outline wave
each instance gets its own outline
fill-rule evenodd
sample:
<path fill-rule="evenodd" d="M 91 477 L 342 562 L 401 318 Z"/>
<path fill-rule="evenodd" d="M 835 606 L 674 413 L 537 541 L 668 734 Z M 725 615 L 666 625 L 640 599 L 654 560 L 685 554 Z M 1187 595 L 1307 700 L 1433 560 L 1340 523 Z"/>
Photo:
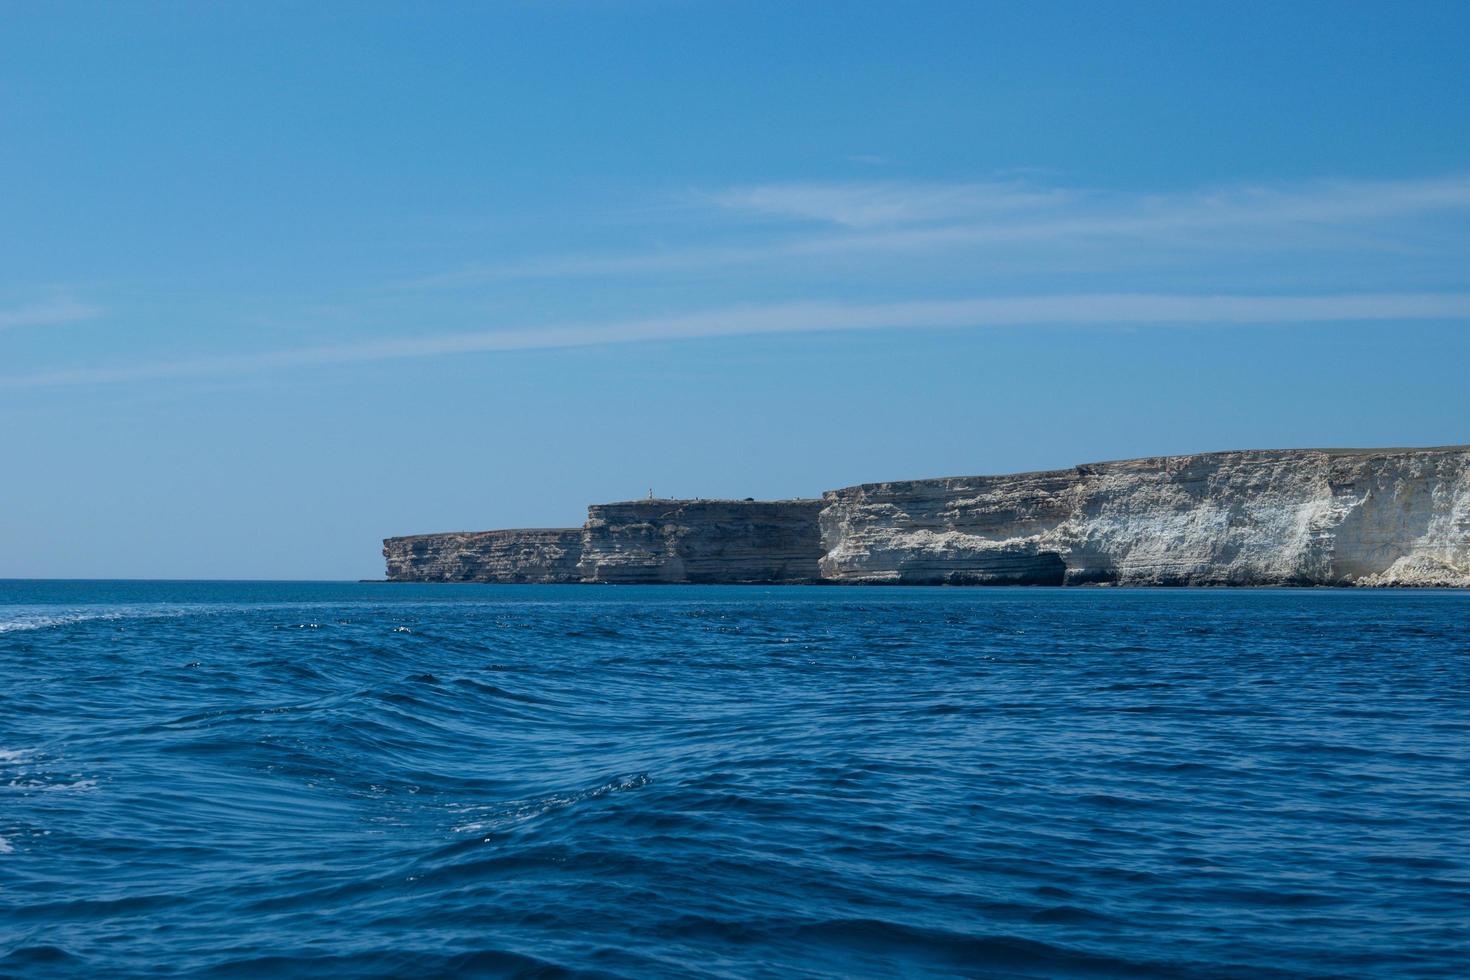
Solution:
<path fill-rule="evenodd" d="M 169 620 L 193 616 L 212 616 L 279 611 L 307 612 L 341 608 L 331 604 L 316 602 L 277 602 L 271 603 L 153 603 L 103 604 L 92 606 L 72 606 L 32 604 L 0 605 L 0 633 L 42 630 L 100 621 L 106 622 L 130 620 Z M 325 622 L 297 622 L 273 624 L 276 628 L 321 629 Z"/>
<path fill-rule="evenodd" d="M 0 620 L 0 634 L 14 632 L 43 629 L 96 620 L 105 620 L 125 618 L 123 613 L 17 613 L 13 611 L 6 611 L 6 618 Z"/>
<path fill-rule="evenodd" d="M 614 793 L 640 789 L 653 781 L 646 772 L 629 777 L 613 780 L 575 792 L 545 796 L 537 799 L 514 801 L 482 808 L 471 806 L 455 807 L 455 813 L 475 812 L 479 819 L 453 827 L 455 833 L 472 834 L 498 831 L 533 820 L 541 816 Z"/>
<path fill-rule="evenodd" d="M 85 623 L 148 619 L 169 619 L 215 611 L 209 607 L 191 607 L 164 605 L 129 605 L 86 608 L 43 606 L 0 606 L 0 633 L 51 629 Z"/>
<path fill-rule="evenodd" d="M 1330 604 L 1293 594 L 968 592 L 800 591 L 683 588 L 544 591 L 261 584 L 0 586 L 0 631 L 0 872 L 16 938 L 0 942 L 0 976 L 561 974 L 635 976 L 1460 976 L 1470 935 L 1464 829 L 1469 594 Z"/>

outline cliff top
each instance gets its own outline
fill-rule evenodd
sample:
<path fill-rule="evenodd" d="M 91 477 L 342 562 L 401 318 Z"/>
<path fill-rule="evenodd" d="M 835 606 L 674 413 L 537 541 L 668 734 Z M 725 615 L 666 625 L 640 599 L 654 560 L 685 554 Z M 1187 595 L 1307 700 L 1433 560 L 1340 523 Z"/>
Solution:
<path fill-rule="evenodd" d="M 457 531 L 435 532 L 395 536 L 384 539 L 385 543 L 389 541 L 400 542 L 455 537 L 480 537 L 500 535 L 516 535 L 539 534 L 548 535 L 581 533 L 582 526 L 557 528 L 512 528 L 470 531 Z"/>
<path fill-rule="evenodd" d="M 775 499 L 753 498 L 641 498 L 592 504 L 591 507 L 626 506 L 636 505 L 651 506 L 687 505 L 691 504 L 740 505 L 778 505 L 807 504 L 820 503 L 822 498 L 818 497 L 808 498 L 781 498 Z"/>
<path fill-rule="evenodd" d="M 1143 457 L 1085 463 L 1066 468 L 993 474 L 953 475 L 926 478 L 862 483 L 826 492 L 830 494 L 873 488 L 912 486 L 946 480 L 994 480 L 1044 478 L 1060 478 L 1090 470 L 1137 466 L 1182 465 L 1189 461 L 1234 457 L 1243 458 L 1309 456 L 1391 456 L 1436 453 L 1470 453 L 1470 444 L 1429 447 L 1394 447 L 1360 448 L 1346 447 L 1227 450 L 1165 456 Z"/>

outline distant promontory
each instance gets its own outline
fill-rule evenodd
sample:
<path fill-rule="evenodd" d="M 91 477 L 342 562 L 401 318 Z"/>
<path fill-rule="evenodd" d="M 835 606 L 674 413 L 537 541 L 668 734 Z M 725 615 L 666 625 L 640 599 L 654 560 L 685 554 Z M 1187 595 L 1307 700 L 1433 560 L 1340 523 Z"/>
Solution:
<path fill-rule="evenodd" d="M 652 499 L 593 505 L 580 528 L 495 530 L 392 537 L 383 542 L 390 582 L 1062 585 L 1387 586 L 1470 587 L 1470 446 L 1424 449 L 1320 449 L 1219 452 L 1090 464 L 1055 471 L 866 484 L 825 492 L 820 499 L 772 500 Z"/>

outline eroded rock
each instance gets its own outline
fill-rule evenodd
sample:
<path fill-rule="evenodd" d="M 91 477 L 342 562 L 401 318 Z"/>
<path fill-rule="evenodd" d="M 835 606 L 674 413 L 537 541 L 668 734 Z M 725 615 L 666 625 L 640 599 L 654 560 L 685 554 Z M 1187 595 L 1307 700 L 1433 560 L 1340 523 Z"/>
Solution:
<path fill-rule="evenodd" d="M 574 583 L 580 581 L 577 565 L 582 551 L 582 528 L 559 529 L 518 529 L 428 534 L 385 539 L 383 548 L 389 581 L 525 583 Z"/>
<path fill-rule="evenodd" d="M 1242 451 L 1125 460 L 1044 472 L 865 484 L 827 492 L 821 500 L 643 500 L 593 505 L 581 529 L 526 529 L 389 538 L 384 547 L 389 580 L 571 583 L 783 583 L 918 584 L 1329 585 L 1470 587 L 1470 446 L 1431 449 Z"/>
<path fill-rule="evenodd" d="M 969 477 L 862 485 L 829 492 L 824 496 L 822 576 L 835 582 L 954 583 L 981 581 L 1023 584 L 1231 585 L 1383 585 L 1470 586 L 1470 450 L 1458 448 L 1421 450 L 1303 450 L 1226 452 L 1092 464 L 1066 470 L 993 477 Z"/>

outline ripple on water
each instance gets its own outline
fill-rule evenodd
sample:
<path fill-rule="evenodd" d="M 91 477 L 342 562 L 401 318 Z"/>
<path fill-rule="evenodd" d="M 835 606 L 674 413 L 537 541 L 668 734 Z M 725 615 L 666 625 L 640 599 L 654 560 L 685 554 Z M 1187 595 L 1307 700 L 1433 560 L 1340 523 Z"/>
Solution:
<path fill-rule="evenodd" d="M 391 976 L 440 974 L 822 976 L 1463 976 L 1469 939 L 1470 675 L 1463 638 L 1470 596 L 1429 593 L 1059 591 L 1055 590 L 385 587 L 306 584 L 0 583 L 0 916 L 0 974 L 41 977 L 160 974 Z"/>

